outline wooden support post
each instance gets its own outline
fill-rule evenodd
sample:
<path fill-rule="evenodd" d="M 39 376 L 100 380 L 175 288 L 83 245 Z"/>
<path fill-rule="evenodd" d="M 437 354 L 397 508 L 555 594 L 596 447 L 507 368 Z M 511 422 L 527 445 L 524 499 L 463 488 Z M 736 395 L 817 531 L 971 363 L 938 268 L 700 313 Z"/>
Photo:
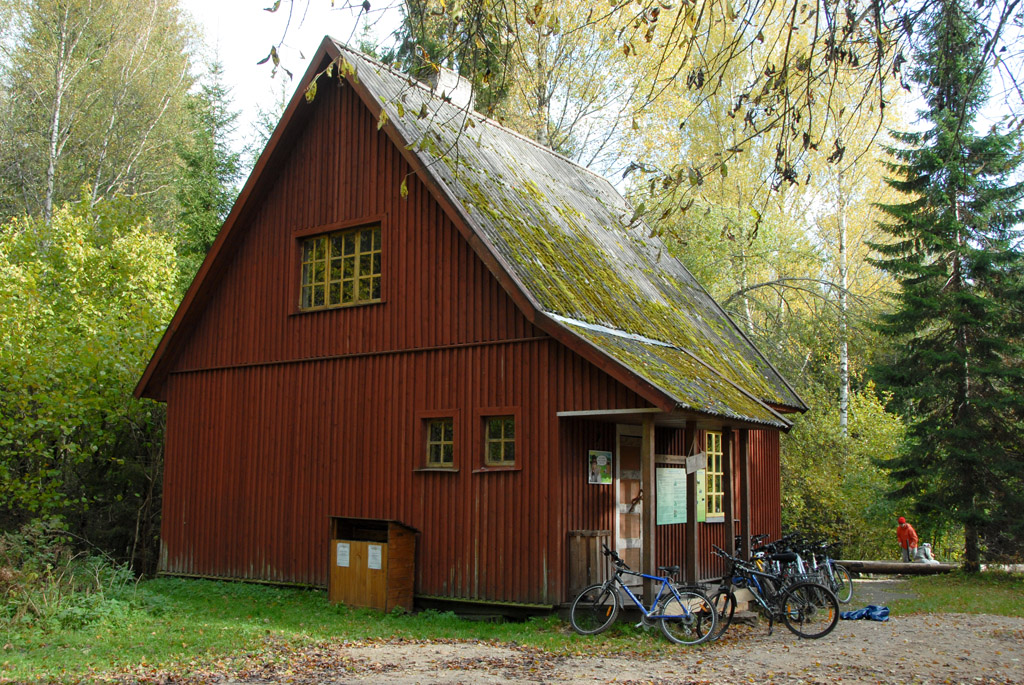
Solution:
<path fill-rule="evenodd" d="M 750 497 L 750 466 L 749 443 L 749 429 L 740 429 L 739 434 L 739 502 L 740 532 L 743 558 L 750 561 L 751 518 Z"/>
<path fill-rule="evenodd" d="M 734 443 L 732 427 L 724 426 L 722 430 L 722 477 L 723 499 L 724 533 L 724 549 L 731 555 L 735 555 L 735 503 L 733 477 L 734 467 Z"/>
<path fill-rule="evenodd" d="M 655 450 L 655 430 L 653 418 L 645 417 L 642 425 L 641 448 L 641 485 L 643 493 L 641 571 L 654 576 L 656 566 L 655 551 L 656 520 Z M 653 597 L 654 587 L 652 581 L 645 579 L 643 583 L 644 598 L 648 601 Z"/>
<path fill-rule="evenodd" d="M 697 502 L 697 472 L 687 473 L 686 482 L 686 490 L 687 494 L 686 507 L 687 522 L 685 530 L 684 551 L 684 577 L 688 583 L 696 583 L 699 579 L 700 567 L 698 545 L 698 541 Z M 686 456 L 692 456 L 693 449 L 696 438 L 696 421 L 687 421 L 685 426 L 684 439 Z"/>

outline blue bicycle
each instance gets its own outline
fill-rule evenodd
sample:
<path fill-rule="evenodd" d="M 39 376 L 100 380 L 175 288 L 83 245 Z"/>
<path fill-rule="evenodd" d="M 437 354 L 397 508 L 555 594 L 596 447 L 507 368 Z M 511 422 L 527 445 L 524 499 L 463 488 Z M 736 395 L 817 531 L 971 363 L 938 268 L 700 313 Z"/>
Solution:
<path fill-rule="evenodd" d="M 587 587 L 575 598 L 570 611 L 571 624 L 578 633 L 590 635 L 604 631 L 614 623 L 622 606 L 621 589 L 641 612 L 641 625 L 651 625 L 658 621 L 665 636 L 673 643 L 695 645 L 707 641 L 715 631 L 718 617 L 709 598 L 700 589 L 677 586 L 670 580 L 679 570 L 678 566 L 658 567 L 666 576 L 655 576 L 632 571 L 616 552 L 603 545 L 605 556 L 610 558 L 615 566 L 615 574 L 605 582 Z M 625 575 L 661 582 L 650 606 L 646 607 L 621 579 Z"/>

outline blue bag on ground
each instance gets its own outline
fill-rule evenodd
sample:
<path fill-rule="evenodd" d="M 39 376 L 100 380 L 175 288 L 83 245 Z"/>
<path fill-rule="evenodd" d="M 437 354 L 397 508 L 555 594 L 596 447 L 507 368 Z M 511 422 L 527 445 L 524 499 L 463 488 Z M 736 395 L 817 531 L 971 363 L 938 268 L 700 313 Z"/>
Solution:
<path fill-rule="evenodd" d="M 864 619 L 884 622 L 889 620 L 889 608 L 884 606 L 868 605 L 867 607 L 852 611 L 842 612 L 839 618 L 849 620 L 857 620 Z"/>

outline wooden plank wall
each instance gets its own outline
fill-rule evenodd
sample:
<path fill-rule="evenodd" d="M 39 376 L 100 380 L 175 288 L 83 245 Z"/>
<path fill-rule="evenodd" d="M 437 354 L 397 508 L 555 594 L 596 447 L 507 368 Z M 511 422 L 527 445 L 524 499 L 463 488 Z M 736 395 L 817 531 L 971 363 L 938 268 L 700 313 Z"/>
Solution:
<path fill-rule="evenodd" d="M 399 520 L 421 531 L 417 589 L 422 594 L 550 604 L 562 600 L 566 529 L 610 527 L 610 487 L 588 486 L 585 477 L 586 449 L 610 449 L 615 434 L 601 424 L 570 421 L 562 432 L 556 411 L 641 403 L 639 399 L 552 340 L 534 340 L 468 348 L 359 357 L 175 374 L 170 387 L 163 529 L 166 572 L 324 584 L 328 515 Z M 425 452 L 417 442 L 417 410 L 452 409 L 457 412 L 455 472 L 420 472 Z M 482 472 L 483 423 L 476 409 L 518 407 L 517 471 Z"/>
<path fill-rule="evenodd" d="M 409 197 L 402 199 L 398 189 L 411 170 L 350 88 L 322 87 L 314 110 L 281 167 L 266 170 L 278 178 L 249 223 L 243 226 L 235 257 L 218 276 L 220 282 L 175 366 L 180 371 L 338 355 L 435 347 L 540 335 L 517 309 L 417 178 L 408 176 Z M 310 313 L 298 313 L 299 237 L 306 230 L 356 222 L 382 224 L 382 304 Z"/>

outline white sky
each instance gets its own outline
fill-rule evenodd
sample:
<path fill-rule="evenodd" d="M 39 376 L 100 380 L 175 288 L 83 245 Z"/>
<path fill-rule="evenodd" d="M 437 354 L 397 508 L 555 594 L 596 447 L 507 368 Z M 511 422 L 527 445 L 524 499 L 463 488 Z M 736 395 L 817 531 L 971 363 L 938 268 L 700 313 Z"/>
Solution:
<path fill-rule="evenodd" d="M 263 10 L 273 4 L 273 0 L 179 0 L 180 6 L 196 20 L 204 32 L 208 48 L 224 68 L 224 85 L 230 89 L 235 109 L 240 111 L 236 145 L 241 149 L 252 137 L 259 109 L 277 112 L 283 89 L 285 99 L 291 97 L 314 52 L 326 34 L 343 41 L 358 42 L 365 19 L 364 15 L 357 30 L 356 13 L 348 9 L 339 9 L 346 2 L 327 0 L 296 0 L 292 21 L 288 26 L 289 1 L 284 0 L 276 13 Z M 268 54 L 271 46 L 280 43 L 288 25 L 285 43 L 279 48 L 282 64 L 295 75 L 290 81 L 281 69 L 271 79 L 271 64 L 256 65 Z M 390 10 L 387 19 L 397 21 L 397 12 Z M 370 17 L 380 17 L 381 11 L 374 11 Z M 383 7 L 385 2 L 377 2 L 377 7 Z"/>

